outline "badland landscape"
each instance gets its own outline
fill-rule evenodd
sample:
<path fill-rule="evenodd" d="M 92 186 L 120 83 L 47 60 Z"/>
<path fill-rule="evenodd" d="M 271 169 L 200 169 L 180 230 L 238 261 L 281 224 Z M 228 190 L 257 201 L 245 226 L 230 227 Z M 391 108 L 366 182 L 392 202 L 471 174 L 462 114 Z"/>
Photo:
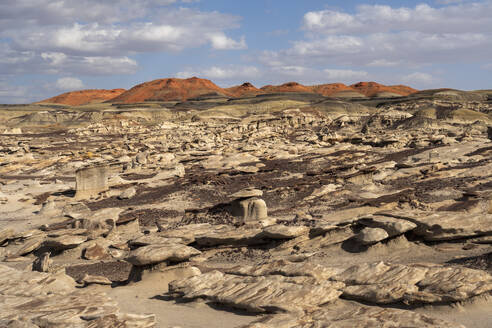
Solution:
<path fill-rule="evenodd" d="M 300 76 L 300 82 L 262 84 L 241 82 L 224 86 L 206 76 L 150 79 L 138 84 L 117 83 L 111 88 L 83 88 L 77 83 L 70 90 L 25 102 L 0 105 L 0 328 L 71 327 L 193 328 L 200 327 L 245 328 L 387 327 L 398 328 L 489 328 L 492 324 L 492 89 L 467 90 L 432 85 L 405 83 L 348 82 L 340 70 L 324 70 L 327 76 L 335 72 L 343 82 L 326 77 L 325 82 Z M 454 0 L 440 5 L 430 16 L 466 14 L 467 4 Z M 343 14 L 330 9 L 319 12 L 333 20 Z M 271 71 L 267 74 L 274 81 L 287 76 Z M 422 13 L 420 7 L 394 10 Z M 240 49 L 245 41 L 227 40 Z M 477 1 L 474 11 L 485 12 Z M 362 19 L 363 5 L 354 19 Z M 201 6 L 186 0 L 181 5 Z M 0 60 L 0 68 L 6 69 L 7 61 Z"/>

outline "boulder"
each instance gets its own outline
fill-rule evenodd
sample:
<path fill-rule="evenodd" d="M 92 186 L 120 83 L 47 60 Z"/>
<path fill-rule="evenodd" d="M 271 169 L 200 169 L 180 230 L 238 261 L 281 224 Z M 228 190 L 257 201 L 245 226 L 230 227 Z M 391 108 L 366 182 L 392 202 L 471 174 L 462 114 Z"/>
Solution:
<path fill-rule="evenodd" d="M 97 243 L 92 246 L 86 248 L 84 252 L 83 257 L 88 260 L 100 260 L 108 257 L 109 255 L 108 250 L 100 244 Z"/>
<path fill-rule="evenodd" d="M 155 264 L 165 261 L 179 262 L 187 260 L 192 257 L 201 254 L 201 252 L 191 247 L 180 244 L 157 244 L 155 245 L 150 245 L 138 248 L 132 251 L 126 259 L 127 262 L 137 266 L 141 266 Z"/>
<path fill-rule="evenodd" d="M 383 240 L 389 237 L 389 235 L 384 229 L 378 228 L 365 228 L 353 237 L 359 243 L 363 245 L 371 245 Z"/>
<path fill-rule="evenodd" d="M 367 227 L 372 228 L 379 228 L 384 230 L 388 233 L 389 237 L 392 237 L 400 235 L 408 231 L 414 230 L 417 226 L 416 224 L 412 222 L 407 220 L 394 218 L 384 216 L 372 215 L 374 216 L 364 217 L 357 221 Z"/>
<path fill-rule="evenodd" d="M 118 196 L 118 198 L 123 200 L 124 199 L 129 199 L 135 196 L 136 194 L 136 189 L 135 187 L 131 187 L 126 189 Z"/>

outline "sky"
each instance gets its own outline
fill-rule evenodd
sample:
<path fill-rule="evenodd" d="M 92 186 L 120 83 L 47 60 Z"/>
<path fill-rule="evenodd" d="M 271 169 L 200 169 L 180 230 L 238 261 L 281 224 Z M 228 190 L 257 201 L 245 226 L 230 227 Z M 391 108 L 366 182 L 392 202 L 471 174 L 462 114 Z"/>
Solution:
<path fill-rule="evenodd" d="M 375 81 L 385 84 L 405 84 L 420 89 L 447 87 L 465 90 L 492 89 L 492 0 L 365 1 L 345 0 L 113 0 L 0 0 L 0 103 L 29 103 L 72 90 L 128 88 L 143 82 L 166 77 L 188 78 L 194 76 L 210 79 L 220 86 L 227 87 L 248 81 L 257 86 L 295 81 L 309 85 L 339 82 L 351 84 L 361 81 Z"/>

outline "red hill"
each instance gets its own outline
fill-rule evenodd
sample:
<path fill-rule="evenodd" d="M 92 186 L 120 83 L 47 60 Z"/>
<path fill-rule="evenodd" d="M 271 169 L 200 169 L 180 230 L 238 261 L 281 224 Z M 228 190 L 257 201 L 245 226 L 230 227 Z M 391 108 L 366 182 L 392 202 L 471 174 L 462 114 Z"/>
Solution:
<path fill-rule="evenodd" d="M 265 93 L 272 93 L 291 92 L 305 92 L 312 93 L 313 91 L 311 87 L 305 86 L 296 82 L 289 82 L 278 86 L 268 85 L 261 88 Z"/>
<path fill-rule="evenodd" d="M 354 90 L 369 97 L 373 97 L 382 92 L 386 92 L 398 94 L 404 96 L 417 92 L 418 91 L 413 88 L 401 85 L 393 86 L 387 86 L 374 82 L 360 82 L 349 86 Z"/>
<path fill-rule="evenodd" d="M 248 82 L 238 86 L 234 86 L 229 88 L 224 89 L 226 92 L 235 97 L 254 96 L 259 94 L 263 94 L 266 93 L 262 90 L 255 87 L 255 86 Z"/>
<path fill-rule="evenodd" d="M 314 92 L 320 94 L 324 96 L 331 96 L 339 92 L 344 91 L 352 91 L 354 90 L 350 87 L 342 83 L 334 83 L 330 84 L 325 84 L 312 86 L 313 93 Z"/>
<path fill-rule="evenodd" d="M 94 103 L 100 103 L 116 97 L 125 92 L 125 89 L 115 89 L 111 90 L 99 89 L 91 89 L 87 90 L 84 90 L 68 92 L 48 99 L 43 100 L 37 103 L 44 103 L 61 104 L 73 106 L 77 106 Z"/>
<path fill-rule="evenodd" d="M 219 94 L 228 95 L 227 91 L 219 87 L 209 80 L 193 77 L 188 79 L 169 78 L 156 80 L 140 84 L 132 88 L 111 100 L 114 103 L 133 103 L 149 101 L 182 101 L 204 95 L 209 94 Z"/>

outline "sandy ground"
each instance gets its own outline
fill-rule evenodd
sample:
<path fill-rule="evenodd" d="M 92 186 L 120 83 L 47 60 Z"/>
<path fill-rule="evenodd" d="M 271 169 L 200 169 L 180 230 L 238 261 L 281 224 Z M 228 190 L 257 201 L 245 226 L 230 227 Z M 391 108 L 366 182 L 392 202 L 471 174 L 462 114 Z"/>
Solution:
<path fill-rule="evenodd" d="M 165 295 L 168 290 L 168 283 L 173 280 L 178 278 L 183 272 L 178 271 L 174 273 L 154 273 L 146 275 L 142 281 L 125 286 L 113 288 L 106 287 L 105 290 L 109 296 L 118 302 L 120 309 L 124 312 L 141 314 L 150 313 L 155 313 L 157 322 L 156 328 L 200 328 L 204 326 L 222 328 L 231 328 L 240 326 L 248 323 L 258 318 L 256 316 L 245 313 L 228 311 L 217 308 L 213 308 L 207 304 L 195 302 L 185 303 L 177 303 L 173 300 L 169 300 Z M 102 288 L 97 285 L 90 288 Z"/>
<path fill-rule="evenodd" d="M 452 306 L 436 306 L 420 308 L 415 310 L 417 312 L 445 320 L 450 322 L 462 324 L 467 328 L 488 328 L 492 327 L 492 297 L 480 297 L 477 299 L 466 303 L 468 304 L 460 304 Z"/>

